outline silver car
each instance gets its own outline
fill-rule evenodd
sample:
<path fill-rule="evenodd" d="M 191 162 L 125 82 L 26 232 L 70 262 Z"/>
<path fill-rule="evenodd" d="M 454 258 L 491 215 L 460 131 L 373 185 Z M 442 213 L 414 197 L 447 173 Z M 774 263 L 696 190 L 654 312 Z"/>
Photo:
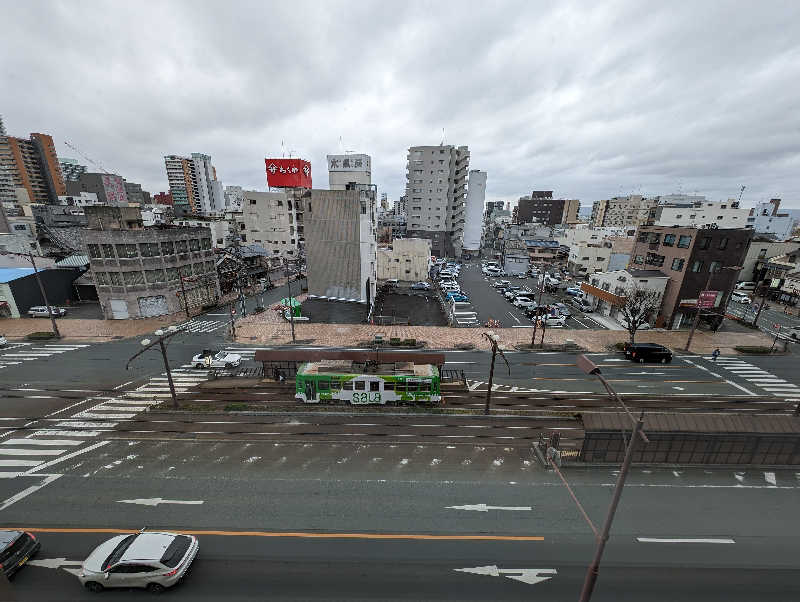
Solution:
<path fill-rule="evenodd" d="M 199 547 L 198 539 L 194 536 L 165 532 L 140 532 L 138 533 L 118 535 L 99 545 L 84 562 L 78 577 L 82 585 L 93 592 L 99 592 L 106 588 L 145 588 L 152 592 L 158 593 L 175 584 L 184 576 L 197 554 Z"/>

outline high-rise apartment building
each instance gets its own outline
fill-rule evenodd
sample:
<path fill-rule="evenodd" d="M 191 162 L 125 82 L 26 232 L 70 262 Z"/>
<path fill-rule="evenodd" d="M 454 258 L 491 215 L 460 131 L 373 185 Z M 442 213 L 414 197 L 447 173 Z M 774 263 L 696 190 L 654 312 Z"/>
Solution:
<path fill-rule="evenodd" d="M 432 254 L 436 256 L 461 256 L 465 217 L 465 204 L 470 153 L 467 146 L 440 145 L 436 146 L 416 146 L 409 148 L 407 160 L 407 180 L 406 187 L 408 236 L 431 239 Z"/>
<path fill-rule="evenodd" d="M 188 213 L 205 214 L 223 211 L 225 207 L 224 189 L 221 182 L 217 180 L 216 170 L 212 164 L 210 156 L 199 153 L 193 153 L 190 158 L 172 155 L 164 157 L 168 181 L 174 204 L 176 215 L 184 215 Z"/>
<path fill-rule="evenodd" d="M 0 137 L 0 193 L 2 200 L 12 202 L 18 198 L 16 188 L 22 188 L 31 202 L 57 204 L 59 195 L 65 195 L 66 191 L 54 144 L 51 136 L 39 133 L 32 133 L 28 139 L 19 138 L 8 136 L 3 133 Z M 13 199 L 11 193 L 13 187 Z"/>
<path fill-rule="evenodd" d="M 329 190 L 345 190 L 349 184 L 363 185 L 367 186 L 371 185 L 371 156 L 364 154 L 346 154 L 342 155 L 327 155 L 327 160 L 329 175 Z"/>
<path fill-rule="evenodd" d="M 641 195 L 630 195 L 623 197 L 614 197 L 610 199 L 594 202 L 591 221 L 592 227 L 627 227 L 633 229 L 640 225 L 647 224 L 651 210 L 656 207 L 658 200 L 654 198 L 646 198 Z"/>
<path fill-rule="evenodd" d="M 60 157 L 59 159 L 59 163 L 62 173 L 64 181 L 77 181 L 80 175 L 87 172 L 87 166 L 80 164 L 76 159 Z"/>
<path fill-rule="evenodd" d="M 463 248 L 464 252 L 469 251 L 475 253 L 480 252 L 483 227 L 483 217 L 485 209 L 485 199 L 487 175 L 485 171 L 475 170 L 469 171 L 469 184 L 466 203 L 466 217 L 463 241 Z"/>
<path fill-rule="evenodd" d="M 298 257 L 304 243 L 304 223 L 303 218 L 304 202 L 300 199 L 305 189 L 295 188 L 288 188 L 272 192 L 242 191 L 241 214 L 238 218 L 238 232 L 242 243 L 261 245 L 271 256 L 290 259 Z"/>
<path fill-rule="evenodd" d="M 517 207 L 517 219 L 519 223 L 528 223 L 535 222 L 550 226 L 562 224 L 573 224 L 578 222 L 578 213 L 581 203 L 576 199 L 553 199 L 553 191 L 533 191 L 531 195 L 519 199 Z"/>

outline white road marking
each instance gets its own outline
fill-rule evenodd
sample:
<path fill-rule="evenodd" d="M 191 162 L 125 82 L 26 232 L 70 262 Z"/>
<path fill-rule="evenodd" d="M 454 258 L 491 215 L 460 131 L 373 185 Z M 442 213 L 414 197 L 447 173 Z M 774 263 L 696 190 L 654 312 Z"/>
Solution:
<path fill-rule="evenodd" d="M 558 573 L 556 569 L 501 569 L 494 565 L 489 566 L 454 569 L 454 571 L 496 577 L 502 576 L 529 584 L 536 584 L 548 580 Z"/>
<path fill-rule="evenodd" d="M 140 498 L 138 499 L 117 500 L 118 503 L 123 503 L 150 506 L 157 506 L 161 504 L 188 505 L 200 505 L 205 502 L 202 500 L 172 500 L 160 498 Z"/>
<path fill-rule="evenodd" d="M 517 506 L 511 507 L 497 506 L 493 506 L 482 503 L 480 504 L 448 506 L 447 509 L 465 510 L 469 511 L 488 512 L 488 510 L 517 511 L 532 511 L 532 506 Z"/>
<path fill-rule="evenodd" d="M 7 455 L 26 456 L 50 456 L 59 455 L 65 452 L 65 449 L 34 449 L 10 448 L 0 447 L 0 456 Z"/>
<path fill-rule="evenodd" d="M 69 439 L 43 439 L 25 438 L 23 439 L 10 439 L 3 442 L 2 445 L 30 445 L 53 446 L 63 446 L 78 445 L 82 442 Z"/>
<path fill-rule="evenodd" d="M 728 384 L 746 393 L 751 396 L 757 396 L 757 394 L 734 382 L 724 378 L 720 375 L 712 372 L 708 369 L 687 359 L 683 358 L 683 361 L 689 364 L 707 372 L 713 376 L 721 379 Z"/>
<path fill-rule="evenodd" d="M 774 486 L 777 484 L 776 481 L 776 476 L 774 472 L 764 472 L 764 477 L 767 483 Z"/>
<path fill-rule="evenodd" d="M 39 490 L 62 476 L 63 475 L 57 474 L 55 475 L 48 475 L 40 484 L 29 487 L 24 490 L 5 500 L 0 507 L 0 512 L 18 501 Z"/>
<path fill-rule="evenodd" d="M 735 540 L 731 538 L 659 538 L 637 537 L 637 541 L 645 543 L 696 543 L 719 544 L 734 544 Z"/>

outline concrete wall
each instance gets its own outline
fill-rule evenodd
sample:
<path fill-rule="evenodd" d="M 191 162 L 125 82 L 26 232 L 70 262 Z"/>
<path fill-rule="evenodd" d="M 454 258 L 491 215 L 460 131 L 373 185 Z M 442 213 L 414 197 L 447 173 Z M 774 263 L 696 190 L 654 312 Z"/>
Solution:
<path fill-rule="evenodd" d="M 430 241 L 426 239 L 406 239 L 394 241 L 391 247 L 378 248 L 377 257 L 378 261 L 377 268 L 377 278 L 381 280 L 396 279 L 400 281 L 411 282 L 424 281 L 428 278 L 431 255 Z"/>

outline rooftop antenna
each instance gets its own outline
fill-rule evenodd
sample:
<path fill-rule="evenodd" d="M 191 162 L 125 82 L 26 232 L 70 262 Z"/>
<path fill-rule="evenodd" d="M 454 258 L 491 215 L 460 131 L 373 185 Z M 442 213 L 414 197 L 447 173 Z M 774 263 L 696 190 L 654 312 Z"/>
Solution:
<path fill-rule="evenodd" d="M 339 147 L 340 153 L 342 153 L 344 152 L 344 148 L 342 136 L 340 134 L 339 139 Z"/>
<path fill-rule="evenodd" d="M 281 140 L 282 156 L 282 158 L 285 158 L 285 145 L 284 140 Z"/>
<path fill-rule="evenodd" d="M 743 184 L 740 189 L 739 198 L 738 196 L 738 201 L 741 202 L 743 193 L 746 188 L 745 184 L 744 186 Z"/>
<path fill-rule="evenodd" d="M 446 139 L 445 133 L 445 129 L 446 128 L 442 127 L 442 139 L 440 143 L 440 146 L 444 146 Z"/>

